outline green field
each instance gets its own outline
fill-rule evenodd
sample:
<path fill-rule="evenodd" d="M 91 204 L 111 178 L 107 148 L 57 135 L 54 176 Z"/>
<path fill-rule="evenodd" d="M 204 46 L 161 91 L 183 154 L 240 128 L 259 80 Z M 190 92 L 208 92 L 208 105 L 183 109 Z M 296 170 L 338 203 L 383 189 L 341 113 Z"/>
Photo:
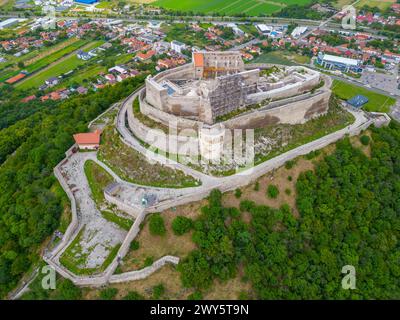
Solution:
<path fill-rule="evenodd" d="M 190 11 L 208 14 L 214 14 L 233 15 L 243 13 L 252 16 L 267 15 L 281 10 L 284 6 L 295 4 L 302 5 L 310 3 L 312 0 L 217 0 L 213 1 L 201 0 L 157 0 L 151 3 L 152 5 L 166 9 L 184 11 Z"/>
<path fill-rule="evenodd" d="M 81 65 L 83 65 L 88 62 L 78 58 L 74 53 L 64 59 L 62 59 L 57 63 L 48 68 L 38 72 L 31 77 L 24 81 L 17 83 L 16 87 L 20 89 L 26 89 L 34 87 L 38 87 L 43 84 L 44 84 L 45 80 L 51 77 L 56 77 L 68 72 L 76 68 Z M 102 41 L 93 41 L 89 46 L 85 47 L 85 50 L 88 51 L 99 46 L 105 42 L 101 40 Z"/>
<path fill-rule="evenodd" d="M 357 9 L 359 9 L 366 5 L 372 7 L 377 7 L 381 10 L 385 10 L 390 7 L 393 3 L 396 3 L 396 0 L 385 0 L 381 1 L 375 0 L 361 0 L 355 5 Z"/>
<path fill-rule="evenodd" d="M 390 108 L 396 101 L 394 98 L 374 92 L 358 86 L 347 83 L 342 81 L 334 80 L 332 86 L 332 90 L 340 99 L 347 100 L 359 94 L 363 95 L 369 99 L 369 102 L 365 104 L 363 108 L 368 111 L 375 112 L 389 112 Z"/>
<path fill-rule="evenodd" d="M 261 63 L 274 64 L 289 65 L 287 66 L 295 65 L 295 63 L 285 58 L 281 51 L 274 51 L 272 52 L 264 53 L 250 61 L 249 63 Z"/>
<path fill-rule="evenodd" d="M 44 47 L 39 50 L 34 50 L 25 55 L 19 56 L 21 57 L 8 56 L 8 61 L 0 64 L 0 82 L 4 81 L 20 73 L 20 71 L 25 70 L 29 73 L 33 73 L 47 66 L 51 63 L 87 44 L 90 41 L 88 40 L 73 39 L 75 40 L 66 40 L 56 45 L 55 47 L 60 47 L 60 49 L 56 51 L 52 52 L 51 51 L 53 47 Z M 44 56 L 33 63 L 27 65 L 20 69 L 11 66 L 19 62 L 25 62 L 31 59 L 35 58 L 35 56 Z M 67 45 L 64 48 L 59 45 L 63 43 Z"/>

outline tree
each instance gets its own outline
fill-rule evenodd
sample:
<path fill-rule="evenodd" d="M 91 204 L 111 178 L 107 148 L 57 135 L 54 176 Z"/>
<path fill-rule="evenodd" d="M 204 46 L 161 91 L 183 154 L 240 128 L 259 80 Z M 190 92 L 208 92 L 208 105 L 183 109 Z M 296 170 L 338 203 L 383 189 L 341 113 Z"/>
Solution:
<path fill-rule="evenodd" d="M 163 296 L 165 292 L 165 288 L 163 284 L 161 283 L 153 287 L 153 298 L 156 299 L 156 300 L 161 298 L 161 296 Z"/>
<path fill-rule="evenodd" d="M 360 141 L 363 145 L 367 146 L 368 145 L 370 140 L 369 136 L 365 135 L 363 135 L 360 137 Z"/>
<path fill-rule="evenodd" d="M 236 189 L 234 194 L 236 198 L 240 198 L 242 194 L 242 191 L 238 188 Z"/>
<path fill-rule="evenodd" d="M 182 235 L 187 232 L 191 229 L 193 225 L 193 221 L 189 218 L 182 216 L 178 216 L 173 220 L 172 225 L 172 229 L 175 235 Z"/>
<path fill-rule="evenodd" d="M 135 291 L 129 291 L 127 295 L 123 297 L 123 300 L 145 300 L 143 296 L 142 295 Z"/>
<path fill-rule="evenodd" d="M 156 213 L 151 216 L 149 220 L 149 229 L 151 234 L 154 235 L 162 236 L 165 235 L 166 231 L 164 220 L 160 214 L 158 213 Z"/>
<path fill-rule="evenodd" d="M 269 185 L 267 189 L 267 193 L 268 197 L 273 199 L 277 198 L 279 194 L 279 190 L 277 186 L 270 184 L 272 185 Z"/>
<path fill-rule="evenodd" d="M 132 240 L 131 244 L 130 245 L 130 249 L 133 250 L 138 250 L 140 246 L 139 242 L 136 240 Z"/>
<path fill-rule="evenodd" d="M 115 298 L 118 293 L 118 289 L 114 288 L 108 288 L 101 290 L 99 295 L 99 299 L 104 300 L 111 300 Z"/>

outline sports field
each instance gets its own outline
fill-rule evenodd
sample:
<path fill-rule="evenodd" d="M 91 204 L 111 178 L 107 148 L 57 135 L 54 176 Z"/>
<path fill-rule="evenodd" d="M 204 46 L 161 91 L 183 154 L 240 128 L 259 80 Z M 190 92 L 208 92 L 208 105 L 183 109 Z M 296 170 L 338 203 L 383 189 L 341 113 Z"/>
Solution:
<path fill-rule="evenodd" d="M 342 81 L 334 80 L 332 87 L 332 91 L 341 99 L 346 100 L 350 99 L 356 95 L 360 94 L 366 96 L 369 100 L 369 102 L 365 104 L 363 108 L 368 111 L 375 112 L 389 112 L 390 108 L 396 101 L 393 97 L 388 96 L 380 94 L 362 87 L 350 84 Z"/>
<path fill-rule="evenodd" d="M 207 14 L 213 14 L 217 13 L 227 15 L 232 15 L 242 13 L 253 16 L 258 16 L 262 14 L 267 15 L 280 10 L 288 5 L 295 4 L 301 5 L 310 3 L 312 0 L 216 0 L 212 1 L 206 0 L 157 0 L 151 3 L 152 5 L 172 10 L 187 11 L 199 12 Z"/>

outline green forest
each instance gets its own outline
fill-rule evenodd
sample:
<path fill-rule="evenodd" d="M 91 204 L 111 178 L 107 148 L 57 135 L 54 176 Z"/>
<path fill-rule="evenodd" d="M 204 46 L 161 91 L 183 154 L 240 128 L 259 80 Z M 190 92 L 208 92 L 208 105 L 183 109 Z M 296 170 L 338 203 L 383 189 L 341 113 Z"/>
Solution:
<path fill-rule="evenodd" d="M 201 216 L 194 222 L 193 240 L 197 246 L 178 266 L 184 286 L 197 289 L 198 296 L 213 285 L 214 279 L 227 280 L 237 276 L 239 265 L 245 269 L 241 281 L 250 281 L 254 295 L 243 294 L 239 298 L 261 299 L 400 299 L 400 126 L 392 121 L 390 127 L 372 130 L 371 157 L 367 157 L 360 149 L 353 147 L 348 138 L 337 142 L 335 151 L 317 163 L 315 171 L 302 172 L 296 184 L 297 194 L 296 204 L 301 218 L 295 219 L 288 204 L 276 210 L 247 200 L 241 200 L 240 209 L 223 207 L 220 192 L 215 189 L 210 195 L 208 205 L 202 208 Z M 344 275 L 341 271 L 344 265 L 353 265 L 356 270 L 356 290 L 342 290 L 341 282 Z M 246 224 L 241 218 L 241 212 L 250 212 L 252 221 Z"/>
<path fill-rule="evenodd" d="M 144 78 L 142 76 L 128 79 L 112 87 L 108 87 L 98 92 L 74 97 L 59 104 L 55 107 L 36 106 L 36 112 L 30 111 L 15 117 L 14 124 L 0 131 L 0 276 L 0 297 L 4 297 L 17 283 L 23 274 L 31 267 L 32 263 L 39 260 L 38 248 L 46 237 L 50 235 L 59 225 L 59 220 L 62 210 L 62 195 L 52 191 L 57 182 L 53 174 L 53 168 L 65 157 L 65 152 L 73 143 L 72 135 L 77 132 L 85 132 L 87 128 L 87 123 L 111 105 L 127 96 L 143 83 Z M 3 107 L 0 112 L 5 112 Z"/>

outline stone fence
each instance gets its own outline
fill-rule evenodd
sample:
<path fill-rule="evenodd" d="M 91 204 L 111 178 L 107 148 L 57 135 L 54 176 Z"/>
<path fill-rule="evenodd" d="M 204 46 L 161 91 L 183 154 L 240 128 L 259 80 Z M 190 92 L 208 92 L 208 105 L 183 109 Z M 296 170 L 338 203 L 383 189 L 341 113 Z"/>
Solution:
<path fill-rule="evenodd" d="M 128 272 L 120 274 L 115 274 L 110 277 L 109 283 L 119 283 L 128 281 L 139 280 L 143 279 L 147 277 L 162 267 L 167 263 L 170 263 L 176 265 L 179 263 L 179 258 L 172 256 L 164 256 L 156 261 L 150 266 L 142 269 Z"/>
<path fill-rule="evenodd" d="M 65 154 L 66 158 L 61 161 L 53 170 L 55 176 L 66 193 L 70 201 L 71 205 L 71 222 L 68 227 L 61 240 L 51 252 L 45 252 L 45 255 L 49 254 L 50 255 L 56 255 L 68 242 L 71 238 L 77 231 L 79 224 L 77 213 L 77 210 L 75 198 L 67 182 L 63 176 L 61 171 L 61 167 L 68 161 L 75 151 L 76 153 L 77 145 L 75 144 L 67 150 Z"/>

